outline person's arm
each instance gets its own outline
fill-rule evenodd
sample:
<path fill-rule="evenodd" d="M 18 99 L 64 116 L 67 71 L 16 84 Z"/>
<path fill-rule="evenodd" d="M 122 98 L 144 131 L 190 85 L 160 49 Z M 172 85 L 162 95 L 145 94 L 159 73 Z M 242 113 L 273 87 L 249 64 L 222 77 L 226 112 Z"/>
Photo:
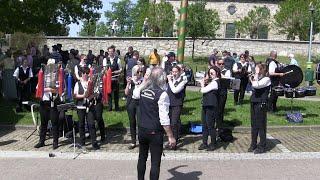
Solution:
<path fill-rule="evenodd" d="M 169 84 L 171 91 L 175 94 L 181 92 L 184 88 L 187 83 L 187 82 L 188 81 L 184 80 L 177 85 L 179 86 L 174 86 L 173 82 L 171 79 L 168 84 Z M 183 78 L 182 76 L 181 78 Z"/>
<path fill-rule="evenodd" d="M 203 83 L 202 82 L 200 92 L 203 93 L 207 93 L 213 90 L 217 90 L 218 89 L 218 85 L 216 81 L 214 80 L 213 80 L 206 86 L 205 87 Z"/>
<path fill-rule="evenodd" d="M 269 72 L 269 76 L 279 76 L 281 77 L 285 74 L 283 73 L 276 73 L 275 70 L 277 67 L 276 63 L 273 61 L 271 63 L 270 61 L 268 72 Z"/>
<path fill-rule="evenodd" d="M 19 82 L 19 67 L 17 67 L 14 72 L 13 75 Z"/>
<path fill-rule="evenodd" d="M 230 78 L 231 76 L 231 71 L 229 70 L 227 70 L 225 74 L 226 75 L 221 75 L 225 78 Z"/>
<path fill-rule="evenodd" d="M 232 69 L 234 73 L 235 73 L 239 72 L 237 64 L 235 64 L 237 63 L 233 64 L 233 68 Z"/>
<path fill-rule="evenodd" d="M 251 80 L 250 78 L 252 85 L 252 87 L 256 89 L 259 89 L 264 88 L 271 85 L 271 82 L 269 77 L 265 77 L 259 80 Z"/>
<path fill-rule="evenodd" d="M 74 96 L 76 99 L 80 99 L 85 98 L 85 94 L 84 92 L 81 96 L 79 93 L 79 85 L 80 81 L 76 83 L 74 89 Z"/>
<path fill-rule="evenodd" d="M 127 82 L 125 90 L 125 95 L 128 96 L 129 94 L 129 92 L 131 88 L 131 79 L 129 76 L 127 79 Z M 129 80 L 129 78 L 130 78 L 130 79 Z"/>
<path fill-rule="evenodd" d="M 77 64 L 74 68 L 75 75 L 78 81 L 79 79 L 80 81 L 80 77 L 78 72 L 79 70 Z"/>
<path fill-rule="evenodd" d="M 172 148 L 173 147 L 176 145 L 176 141 L 174 137 L 172 132 L 170 123 L 169 112 L 170 100 L 168 94 L 165 92 L 163 92 L 160 97 L 158 102 L 159 114 L 160 123 L 163 127 L 165 131 L 167 136 L 168 136 L 169 144 Z"/>

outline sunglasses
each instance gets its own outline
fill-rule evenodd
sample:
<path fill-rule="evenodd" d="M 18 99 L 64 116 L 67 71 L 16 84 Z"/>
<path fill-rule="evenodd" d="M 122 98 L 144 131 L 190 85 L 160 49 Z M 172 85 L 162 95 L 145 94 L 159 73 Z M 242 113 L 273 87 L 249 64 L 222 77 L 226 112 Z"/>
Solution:
<path fill-rule="evenodd" d="M 218 65 L 224 65 L 224 63 L 218 63 Z"/>

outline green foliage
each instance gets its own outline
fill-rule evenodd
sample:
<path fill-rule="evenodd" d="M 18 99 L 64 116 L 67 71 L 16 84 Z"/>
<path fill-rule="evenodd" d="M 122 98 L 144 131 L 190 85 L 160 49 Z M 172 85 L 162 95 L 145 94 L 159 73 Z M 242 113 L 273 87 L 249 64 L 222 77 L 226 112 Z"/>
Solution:
<path fill-rule="evenodd" d="M 96 27 L 96 36 L 101 37 L 106 37 L 104 36 L 109 35 L 109 32 L 107 27 L 106 24 L 102 23 L 104 22 L 99 22 Z"/>
<path fill-rule="evenodd" d="M 43 44 L 45 40 L 45 39 L 44 35 L 39 33 L 40 34 L 30 34 L 19 32 L 15 32 L 11 37 L 11 47 L 9 47 L 13 49 L 13 51 L 24 50 L 28 47 L 29 44 L 34 43 L 37 45 Z"/>
<path fill-rule="evenodd" d="M 205 1 L 199 1 L 193 4 L 191 4 L 188 8 L 188 12 L 186 24 L 187 36 L 191 37 L 195 39 L 199 37 L 215 37 L 216 35 L 216 31 L 219 29 L 220 25 L 220 21 L 218 13 L 214 10 L 209 9 L 205 9 L 206 3 Z"/>
<path fill-rule="evenodd" d="M 119 35 L 124 35 L 128 34 L 128 29 L 130 29 L 129 26 L 130 28 L 132 24 L 132 20 L 131 16 L 133 5 L 131 1 L 129 0 L 122 0 L 118 2 L 111 2 L 112 10 L 108 11 L 105 12 L 105 16 L 108 20 L 110 23 L 110 25 L 113 20 L 117 20 L 118 22 L 119 29 L 119 33 L 116 34 Z"/>
<path fill-rule="evenodd" d="M 79 33 L 80 36 L 95 36 L 97 26 L 96 21 L 85 21 L 83 24 L 83 25 L 80 32 Z"/>
<path fill-rule="evenodd" d="M 2 0 L 0 8 L 0 16 L 1 22 L 0 31 L 7 33 L 21 32 L 30 33 L 37 33 L 42 32 L 46 35 L 68 35 L 68 30 L 67 25 L 73 23 L 77 23 L 83 19 L 87 19 L 96 20 L 100 18 L 100 14 L 95 11 L 102 8 L 102 4 L 101 0 L 52 0 L 48 1 L 38 0 L 25 0 L 22 2 L 19 0 Z"/>
<path fill-rule="evenodd" d="M 274 25 L 280 34 L 285 34 L 287 37 L 287 39 L 294 40 L 296 35 L 301 40 L 308 40 L 309 36 L 310 25 L 311 13 L 309 10 L 309 5 L 312 1 L 315 8 L 314 17 L 313 15 L 314 21 L 314 35 L 320 32 L 320 0 L 285 0 L 279 4 L 279 9 L 274 17 L 275 20 Z"/>
<path fill-rule="evenodd" d="M 133 8 L 131 14 L 132 20 L 134 25 L 133 28 L 133 35 L 136 36 L 141 36 L 143 29 L 142 31 L 143 25 L 143 21 L 144 23 L 145 18 L 149 16 L 148 14 L 150 5 L 149 2 L 149 0 L 138 0 L 136 5 Z M 150 23 L 150 20 L 149 21 Z"/>
<path fill-rule="evenodd" d="M 264 7 L 255 7 L 253 10 L 249 11 L 248 15 L 240 20 L 239 21 L 235 21 L 235 23 L 237 31 L 241 34 L 245 34 L 250 36 L 250 38 L 255 39 L 259 38 L 258 35 L 260 29 L 268 30 L 270 26 L 270 11 L 268 8 Z"/>
<path fill-rule="evenodd" d="M 151 35 L 154 36 L 161 36 L 159 37 L 168 36 L 172 36 L 173 26 L 174 21 L 175 17 L 173 9 L 173 7 L 170 3 L 163 0 L 159 3 L 155 4 L 150 4 L 149 11 L 148 10 L 149 18 L 149 26 L 152 30 Z"/>

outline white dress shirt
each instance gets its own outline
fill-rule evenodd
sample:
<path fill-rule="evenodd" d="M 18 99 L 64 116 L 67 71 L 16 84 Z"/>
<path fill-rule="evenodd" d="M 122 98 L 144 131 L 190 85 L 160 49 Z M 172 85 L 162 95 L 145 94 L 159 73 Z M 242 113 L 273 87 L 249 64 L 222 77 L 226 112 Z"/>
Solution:
<path fill-rule="evenodd" d="M 201 87 L 200 92 L 204 94 L 205 93 L 207 93 L 213 90 L 217 90 L 218 88 L 218 82 L 217 84 L 216 79 L 215 79 L 211 81 L 207 86 Z"/>
<path fill-rule="evenodd" d="M 14 72 L 13 75 L 14 77 L 18 79 L 19 77 L 19 67 L 17 67 Z M 31 78 L 33 77 L 32 69 L 30 68 L 28 77 Z M 23 69 L 24 73 L 26 73 L 28 67 L 26 68 L 23 67 L 23 66 L 19 66 Z"/>
<path fill-rule="evenodd" d="M 252 87 L 256 89 L 259 89 L 267 87 L 271 85 L 271 81 L 269 77 L 263 77 L 262 79 L 258 80 L 252 81 Z"/>
<path fill-rule="evenodd" d="M 269 64 L 269 70 L 268 68 L 269 75 L 271 73 L 275 73 L 276 67 L 277 69 L 277 64 L 273 61 L 272 60 Z"/>
<path fill-rule="evenodd" d="M 175 94 L 181 92 L 185 87 L 185 86 L 187 83 L 188 82 L 186 78 L 183 77 L 185 76 L 179 76 L 177 79 L 169 80 L 168 84 L 169 84 L 171 91 Z M 176 86 L 174 85 L 176 82 L 181 80 L 181 78 L 183 79 L 182 82 L 181 82 Z"/>
<path fill-rule="evenodd" d="M 241 67 L 246 66 L 248 66 L 248 68 L 247 72 L 250 72 L 248 73 L 252 72 L 251 67 L 248 63 L 249 62 L 244 62 L 243 64 L 240 60 L 239 63 L 243 66 Z M 234 71 L 232 72 L 237 72 L 239 70 L 238 67 L 237 63 L 236 62 L 233 66 L 232 70 Z"/>

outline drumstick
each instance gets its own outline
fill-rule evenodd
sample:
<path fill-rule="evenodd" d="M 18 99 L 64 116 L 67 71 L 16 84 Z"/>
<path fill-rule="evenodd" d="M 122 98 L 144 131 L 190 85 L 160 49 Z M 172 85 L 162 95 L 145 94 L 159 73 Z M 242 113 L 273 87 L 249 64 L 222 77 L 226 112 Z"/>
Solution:
<path fill-rule="evenodd" d="M 293 70 L 291 70 L 285 73 L 283 74 L 285 75 L 293 72 Z"/>

